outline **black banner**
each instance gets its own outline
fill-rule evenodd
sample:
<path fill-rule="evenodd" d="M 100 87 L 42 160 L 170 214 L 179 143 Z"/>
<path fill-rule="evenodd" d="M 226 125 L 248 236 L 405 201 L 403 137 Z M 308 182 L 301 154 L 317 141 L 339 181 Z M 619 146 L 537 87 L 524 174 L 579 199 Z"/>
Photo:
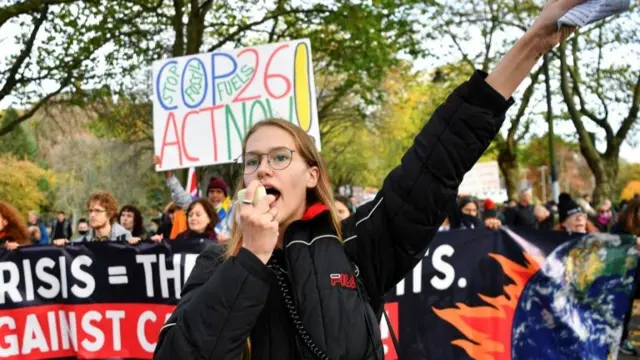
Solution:
<path fill-rule="evenodd" d="M 388 295 L 386 308 L 400 342 L 400 349 L 394 349 L 386 322 L 380 324 L 387 360 L 400 359 L 456 359 L 605 358 L 617 349 L 623 316 L 628 306 L 637 260 L 635 238 L 606 235 L 580 237 L 557 232 L 490 230 L 439 232 L 421 263 Z M 21 359 L 66 358 L 151 358 L 159 330 L 177 303 L 181 288 L 193 267 L 198 254 L 211 244 L 207 242 L 174 242 L 162 244 L 91 243 L 60 248 L 52 246 L 24 246 L 15 251 L 0 250 L 0 358 Z"/>
<path fill-rule="evenodd" d="M 140 244 L 136 246 L 110 242 L 72 245 L 61 248 L 53 246 L 25 246 L 16 251 L 0 250 L 0 358 L 21 359 L 35 359 L 69 357 L 86 358 L 151 358 L 159 330 L 172 311 L 180 296 L 180 290 L 193 267 L 198 254 L 212 243 L 201 241 L 193 242 L 185 241 L 168 244 Z"/>

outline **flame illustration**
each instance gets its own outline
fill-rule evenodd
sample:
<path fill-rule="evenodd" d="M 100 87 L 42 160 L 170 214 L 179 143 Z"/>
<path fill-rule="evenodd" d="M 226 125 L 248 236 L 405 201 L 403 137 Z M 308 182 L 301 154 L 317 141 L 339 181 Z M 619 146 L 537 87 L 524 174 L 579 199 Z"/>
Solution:
<path fill-rule="evenodd" d="M 461 303 L 457 303 L 457 308 L 439 309 L 433 308 L 436 315 L 448 322 L 459 330 L 468 339 L 459 339 L 452 341 L 452 344 L 465 350 L 470 357 L 477 360 L 506 360 L 511 358 L 511 337 L 514 313 L 521 294 L 528 280 L 539 270 L 543 260 L 534 257 L 525 252 L 526 266 L 522 266 L 498 254 L 488 254 L 499 262 L 504 272 L 514 283 L 504 287 L 504 294 L 494 298 L 479 294 L 479 297 L 490 306 L 484 306 L 470 307 Z"/>

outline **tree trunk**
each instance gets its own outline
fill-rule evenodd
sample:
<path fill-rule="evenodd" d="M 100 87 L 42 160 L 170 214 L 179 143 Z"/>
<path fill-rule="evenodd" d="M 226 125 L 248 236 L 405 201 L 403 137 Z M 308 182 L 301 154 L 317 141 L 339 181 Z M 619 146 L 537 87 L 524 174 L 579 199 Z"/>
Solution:
<path fill-rule="evenodd" d="M 505 181 L 509 200 L 518 200 L 519 180 L 519 166 L 515 152 L 511 151 L 507 146 L 500 146 L 500 149 L 498 157 L 498 164 Z"/>
<path fill-rule="evenodd" d="M 594 206 L 599 206 L 603 201 L 608 199 L 613 201 L 619 197 L 619 194 L 616 194 L 616 181 L 618 174 L 618 156 L 610 156 L 602 157 L 596 160 L 599 166 L 591 167 L 594 174 L 595 180 L 595 188 L 593 194 L 593 200 Z"/>

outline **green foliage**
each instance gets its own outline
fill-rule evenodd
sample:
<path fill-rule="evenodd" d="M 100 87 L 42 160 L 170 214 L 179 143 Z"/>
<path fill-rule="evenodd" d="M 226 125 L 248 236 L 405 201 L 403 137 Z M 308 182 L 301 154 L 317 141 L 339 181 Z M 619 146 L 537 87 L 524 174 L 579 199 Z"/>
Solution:
<path fill-rule="evenodd" d="M 632 163 L 630 164 L 621 164 L 620 167 L 616 183 L 616 187 L 615 194 L 622 194 L 624 190 L 628 185 L 634 181 L 640 181 L 640 163 Z M 640 190 L 639 188 L 635 190 Z M 633 192 L 631 195 L 633 196 Z"/>
<path fill-rule="evenodd" d="M 4 154 L 0 154 L 0 187 L 0 198 L 10 203 L 18 209 L 23 215 L 32 210 L 37 210 L 41 209 L 43 205 L 47 204 L 48 198 L 48 189 L 54 182 L 54 177 L 52 172 L 41 168 L 32 162 L 25 160 L 17 159 L 10 155 Z"/>
<path fill-rule="evenodd" d="M 542 166 L 549 166 L 549 138 L 547 133 L 539 136 L 534 136 L 526 143 L 519 146 L 518 157 L 520 164 L 527 168 L 536 168 Z M 579 143 L 568 141 L 561 136 L 555 135 L 554 139 L 557 154 L 565 150 L 576 152 L 579 152 Z"/>
<path fill-rule="evenodd" d="M 10 154 L 17 158 L 31 160 L 29 161 L 34 161 L 38 155 L 39 149 L 34 137 L 23 126 L 19 126 L 12 132 L 11 136 L 3 138 L 0 142 L 0 154 Z M 18 117 L 17 111 L 10 109 L 3 114 L 1 125 L 4 125 L 12 121 Z"/>
<path fill-rule="evenodd" d="M 422 128 L 436 109 L 454 89 L 468 77 L 471 71 L 463 65 L 451 65 L 440 68 L 429 77 L 425 74 L 412 72 L 408 63 L 388 70 L 381 89 L 386 101 L 371 114 L 365 117 L 367 121 L 359 122 L 340 122 L 327 136 L 323 136 L 323 155 L 327 163 L 332 184 L 336 187 L 346 184 L 379 187 L 387 174 L 398 165 L 403 155 L 413 142 L 414 137 Z"/>

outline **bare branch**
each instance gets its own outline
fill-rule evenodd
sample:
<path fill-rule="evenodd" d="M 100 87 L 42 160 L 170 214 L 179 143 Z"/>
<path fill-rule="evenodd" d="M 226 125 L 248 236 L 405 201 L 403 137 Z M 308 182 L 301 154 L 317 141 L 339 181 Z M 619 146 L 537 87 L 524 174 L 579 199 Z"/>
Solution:
<path fill-rule="evenodd" d="M 451 39 L 456 46 L 459 52 L 462 56 L 464 62 L 471 66 L 472 68 L 476 68 L 474 63 L 468 56 L 458 41 L 456 36 L 451 32 L 449 28 L 447 28 L 446 31 L 447 34 Z"/>
<path fill-rule="evenodd" d="M 0 128 L 0 137 L 1 137 L 9 133 L 21 123 L 27 120 L 33 116 L 38 110 L 52 98 L 60 94 L 70 83 L 70 76 L 68 76 L 66 81 L 62 82 L 56 91 L 50 93 L 40 100 L 36 105 L 32 106 L 30 110 L 26 112 L 14 120 L 6 124 Z"/>
<path fill-rule="evenodd" d="M 48 11 L 48 6 L 43 6 L 38 17 L 34 22 L 34 27 L 28 39 L 20 53 L 11 67 L 7 78 L 4 85 L 0 91 L 0 99 L 2 99 L 8 95 L 18 83 L 16 76 L 24 63 L 31 53 L 37 35 L 42 25 L 46 19 Z"/>
<path fill-rule="evenodd" d="M 276 32 L 279 24 L 280 17 L 277 17 L 274 21 L 274 22 L 268 34 L 268 41 L 269 43 L 274 42 L 276 36 Z M 282 0 L 278 0 L 277 3 L 276 8 L 276 12 L 281 12 L 283 11 L 284 3 Z"/>
<path fill-rule="evenodd" d="M 524 125 L 522 131 L 515 139 L 516 143 L 520 143 L 525 137 L 529 132 L 530 129 L 533 122 L 533 118 L 531 117 L 527 117 L 526 121 L 525 119 Z"/>
<path fill-rule="evenodd" d="M 22 2 L 11 5 L 0 9 L 0 28 L 7 21 L 10 19 L 21 15 L 41 12 L 43 7 L 51 5 L 63 4 L 67 4 L 79 1 L 80 0 L 27 0 Z"/>
<path fill-rule="evenodd" d="M 511 142 L 516 138 L 516 134 L 520 124 L 520 122 L 524 115 L 526 110 L 528 107 L 531 100 L 540 75 L 542 73 L 543 67 L 539 67 L 537 70 L 530 75 L 531 82 L 524 91 L 520 105 L 516 114 L 511 120 L 511 125 L 508 131 L 507 142 Z"/>
<path fill-rule="evenodd" d="M 580 140 L 580 144 L 583 154 L 589 163 L 590 166 L 598 166 L 595 163 L 595 159 L 599 159 L 600 155 L 594 145 L 590 140 L 590 135 L 586 129 L 581 119 L 581 115 L 576 106 L 573 96 L 570 89 L 568 74 L 569 72 L 566 53 L 566 41 L 561 41 L 558 51 L 561 65 L 560 74 L 561 92 L 570 117 L 577 131 Z"/>
<path fill-rule="evenodd" d="M 615 136 L 620 144 L 626 137 L 635 122 L 637 121 L 640 104 L 640 73 L 639 75 L 634 88 L 633 95 L 633 101 L 629 111 L 622 124 Z"/>
<path fill-rule="evenodd" d="M 595 123 L 605 131 L 607 144 L 611 144 L 614 134 L 613 130 L 610 124 L 608 123 L 606 118 L 598 118 L 594 113 L 587 109 L 586 103 L 580 89 L 581 79 L 579 71 L 578 46 L 578 38 L 577 36 L 572 39 L 572 49 L 573 67 L 568 67 L 568 70 L 573 82 L 573 89 L 575 94 L 578 98 L 580 105 L 580 112 Z"/>
<path fill-rule="evenodd" d="M 251 30 L 253 27 L 261 25 L 267 22 L 275 19 L 281 16 L 292 14 L 320 14 L 324 13 L 329 12 L 329 10 L 319 9 L 316 8 L 307 10 L 294 9 L 287 11 L 280 12 L 276 12 L 270 15 L 263 17 L 262 19 L 251 22 L 239 27 L 234 31 L 229 34 L 210 47 L 206 52 L 212 52 L 216 50 L 222 46 L 226 43 L 232 41 L 246 31 Z"/>

